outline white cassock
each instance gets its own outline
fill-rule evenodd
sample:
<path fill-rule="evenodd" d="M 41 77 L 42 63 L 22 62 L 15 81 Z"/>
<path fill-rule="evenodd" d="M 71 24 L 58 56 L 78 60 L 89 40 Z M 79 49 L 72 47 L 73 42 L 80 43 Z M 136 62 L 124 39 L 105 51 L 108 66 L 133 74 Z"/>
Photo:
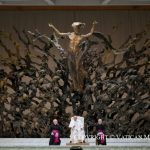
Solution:
<path fill-rule="evenodd" d="M 71 128 L 70 140 L 72 143 L 76 143 L 83 142 L 85 139 L 84 124 L 84 118 L 79 116 L 77 116 L 77 120 L 73 120 L 75 119 L 72 117 L 69 125 L 69 128 Z"/>

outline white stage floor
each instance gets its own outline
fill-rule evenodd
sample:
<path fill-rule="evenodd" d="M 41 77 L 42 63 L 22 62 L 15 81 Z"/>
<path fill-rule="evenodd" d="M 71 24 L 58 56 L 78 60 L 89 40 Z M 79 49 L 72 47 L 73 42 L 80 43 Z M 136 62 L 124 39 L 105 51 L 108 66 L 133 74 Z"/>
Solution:
<path fill-rule="evenodd" d="M 49 139 L 47 138 L 0 138 L 0 147 L 47 147 L 49 143 Z M 150 150 L 150 138 L 144 138 L 146 139 L 138 138 L 119 138 L 121 139 L 115 138 L 108 138 L 107 141 L 107 146 L 110 147 L 114 146 L 115 147 L 149 147 Z M 69 143 L 69 138 L 62 138 L 61 141 L 61 147 L 67 146 L 66 145 L 66 143 Z M 95 146 L 95 139 L 93 138 L 89 138 L 91 139 L 86 139 L 86 143 L 87 141 L 91 147 Z"/>

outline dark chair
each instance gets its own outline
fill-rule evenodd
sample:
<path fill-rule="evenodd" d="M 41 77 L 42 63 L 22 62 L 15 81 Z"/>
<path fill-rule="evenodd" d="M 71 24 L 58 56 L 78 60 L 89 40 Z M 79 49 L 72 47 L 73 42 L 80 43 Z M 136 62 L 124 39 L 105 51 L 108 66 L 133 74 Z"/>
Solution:
<path fill-rule="evenodd" d="M 69 149 L 71 150 L 83 150 L 82 147 L 78 146 L 74 146 Z"/>

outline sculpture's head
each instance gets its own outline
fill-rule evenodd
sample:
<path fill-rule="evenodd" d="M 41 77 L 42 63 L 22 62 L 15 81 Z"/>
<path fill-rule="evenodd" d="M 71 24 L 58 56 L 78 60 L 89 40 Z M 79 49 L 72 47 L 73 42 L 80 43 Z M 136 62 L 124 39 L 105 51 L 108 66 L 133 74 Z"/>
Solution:
<path fill-rule="evenodd" d="M 83 28 L 84 28 L 85 24 L 86 23 L 78 22 L 73 22 L 72 25 L 73 29 L 75 33 L 80 33 Z"/>

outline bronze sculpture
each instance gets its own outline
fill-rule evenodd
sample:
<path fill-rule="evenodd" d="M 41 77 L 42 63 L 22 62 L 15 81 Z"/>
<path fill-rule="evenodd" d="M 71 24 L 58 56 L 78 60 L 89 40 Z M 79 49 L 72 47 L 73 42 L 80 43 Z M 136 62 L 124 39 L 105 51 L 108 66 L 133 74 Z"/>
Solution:
<path fill-rule="evenodd" d="M 81 91 L 83 90 L 84 80 L 85 79 L 87 74 L 83 67 L 83 65 L 81 59 L 81 48 L 80 46 L 81 42 L 87 38 L 89 38 L 94 32 L 95 26 L 97 23 L 98 22 L 94 21 L 90 32 L 89 33 L 84 35 L 82 34 L 81 33 L 81 29 L 83 29 L 85 25 L 85 23 L 77 22 L 72 23 L 73 32 L 63 33 L 58 30 L 54 25 L 50 24 L 49 23 L 49 27 L 53 29 L 59 36 L 63 36 L 68 37 L 70 41 L 69 44 L 69 48 L 67 50 L 68 66 L 70 75 L 73 83 L 73 88 L 71 88 L 75 91 Z"/>
<path fill-rule="evenodd" d="M 76 56 L 75 61 L 69 60 L 72 65 L 76 61 L 78 66 L 82 65 L 81 70 L 77 67 L 78 72 L 75 77 L 71 78 L 78 81 L 87 77 L 83 73 L 86 69 L 88 76 L 84 84 L 78 83 L 80 86 L 76 85 L 72 87 L 72 81 L 70 81 L 69 74 L 71 70 L 68 65 L 68 57 L 64 54 L 64 50 L 59 43 L 59 39 L 54 35 L 48 36 L 37 31 L 33 32 L 21 31 L 15 30 L 19 40 L 15 39 L 12 35 L 0 32 L 0 50 L 3 49 L 8 56 L 6 58 L 2 55 L 0 58 L 0 63 L 3 68 L 7 67 L 10 70 L 0 69 L 0 124 L 0 137 L 48 137 L 48 131 L 46 127 L 51 120 L 57 117 L 64 127 L 64 137 L 68 136 L 69 130 L 68 125 L 71 112 L 77 112 L 85 117 L 85 121 L 88 125 L 89 130 L 89 134 L 93 134 L 93 125 L 95 122 L 95 118 L 100 118 L 105 119 L 108 133 L 119 134 L 147 135 L 149 132 L 149 93 L 150 64 L 149 57 L 150 39 L 144 39 L 145 30 L 137 34 L 133 35 L 124 43 L 120 49 L 116 50 L 112 45 L 111 41 L 104 34 L 95 32 L 91 35 L 97 36 L 98 41 L 87 39 L 82 40 L 77 48 L 77 52 L 73 51 L 73 56 Z M 112 63 L 105 63 L 103 60 L 104 51 L 112 50 L 114 56 L 121 54 L 122 58 L 120 62 L 116 63 L 116 57 L 114 57 Z M 97 50 L 90 46 L 100 42 L 102 41 L 104 45 L 104 50 L 97 46 Z M 60 51 L 60 60 L 53 54 L 52 47 L 54 47 Z M 19 43 L 23 43 L 25 47 L 24 51 L 25 55 L 20 55 L 21 50 L 19 48 Z M 145 42 L 143 44 L 139 50 L 136 46 L 141 39 Z M 7 45 L 6 40 L 7 40 L 15 46 L 10 49 Z M 49 60 L 53 61 L 55 67 L 53 70 L 49 65 Z M 79 79 L 74 78 L 79 74 L 83 74 L 83 78 Z M 25 76 L 29 79 L 29 83 L 24 80 Z M 37 63 L 33 58 L 39 59 Z M 68 107 L 72 109 L 69 113 Z M 32 52 L 36 52 L 32 56 Z M 81 53 L 78 55 L 74 55 L 77 53 Z M 34 50 L 37 49 L 38 53 Z M 35 42 L 37 39 L 38 43 Z"/>

